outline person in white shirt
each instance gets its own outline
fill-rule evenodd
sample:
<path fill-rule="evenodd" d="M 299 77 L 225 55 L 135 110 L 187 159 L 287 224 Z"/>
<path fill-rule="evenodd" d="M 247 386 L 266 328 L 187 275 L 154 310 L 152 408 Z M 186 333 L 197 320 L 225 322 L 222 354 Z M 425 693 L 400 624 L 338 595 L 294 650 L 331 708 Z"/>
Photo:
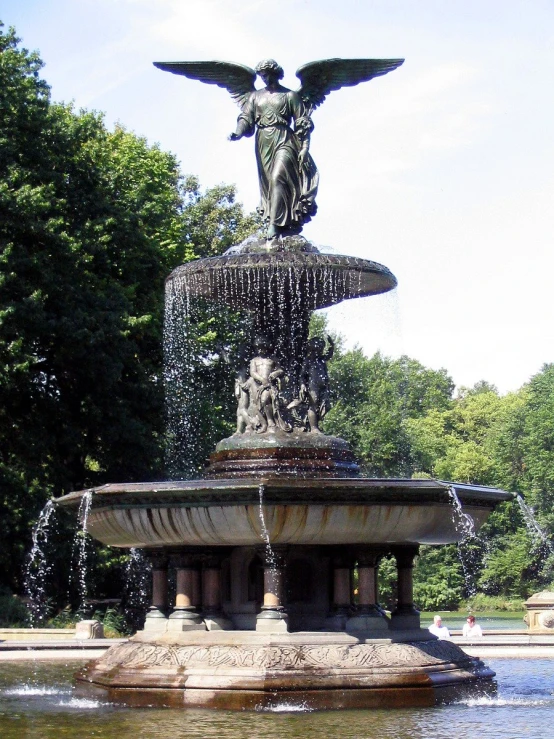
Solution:
<path fill-rule="evenodd" d="M 475 616 L 468 616 L 466 623 L 463 628 L 462 633 L 464 637 L 482 637 L 483 633 L 480 625 L 476 623 Z"/>
<path fill-rule="evenodd" d="M 449 631 L 447 627 L 442 625 L 442 620 L 440 615 L 434 615 L 434 622 L 428 629 L 430 633 L 442 640 L 450 640 L 450 635 Z"/>

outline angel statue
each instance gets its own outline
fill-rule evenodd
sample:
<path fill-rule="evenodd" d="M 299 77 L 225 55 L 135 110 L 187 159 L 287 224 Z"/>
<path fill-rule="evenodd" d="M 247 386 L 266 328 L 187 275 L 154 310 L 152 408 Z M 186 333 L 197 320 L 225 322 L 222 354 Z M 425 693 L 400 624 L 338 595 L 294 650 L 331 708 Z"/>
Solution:
<path fill-rule="evenodd" d="M 280 84 L 284 71 L 273 59 L 260 61 L 255 70 L 240 64 L 217 61 L 183 62 L 155 62 L 155 67 L 227 89 L 241 109 L 236 130 L 228 137 L 232 142 L 256 134 L 256 154 L 261 200 L 258 210 L 267 228 L 267 238 L 298 234 L 316 212 L 316 198 L 319 175 L 309 151 L 310 137 L 313 127 L 311 116 L 314 109 L 321 105 L 329 93 L 342 87 L 353 86 L 394 70 L 403 63 L 404 59 L 331 59 L 307 63 L 295 72 L 301 83 L 298 91 L 293 91 Z M 265 86 L 259 90 L 255 88 L 256 75 L 261 78 Z"/>

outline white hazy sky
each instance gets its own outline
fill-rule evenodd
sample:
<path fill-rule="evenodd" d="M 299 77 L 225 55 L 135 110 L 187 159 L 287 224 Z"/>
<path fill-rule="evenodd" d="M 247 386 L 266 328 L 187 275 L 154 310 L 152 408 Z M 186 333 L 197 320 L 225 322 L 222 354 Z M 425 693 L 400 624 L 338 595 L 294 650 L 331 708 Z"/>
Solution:
<path fill-rule="evenodd" d="M 0 19 L 16 28 L 26 48 L 40 50 L 53 99 L 104 112 L 108 126 L 118 122 L 178 155 L 184 172 L 198 174 L 204 187 L 223 182 L 237 184 L 239 198 L 249 211 L 257 205 L 258 193 L 252 139 L 230 144 L 225 138 L 234 128 L 237 110 L 226 91 L 155 70 L 151 61 L 225 59 L 253 66 L 262 58 L 275 57 L 285 69 L 285 85 L 297 87 L 294 71 L 305 62 L 328 57 L 406 57 L 405 65 L 385 77 L 331 94 L 315 114 L 311 150 L 321 174 L 318 215 L 304 230 L 305 237 L 338 251 L 385 263 L 398 277 L 399 289 L 387 296 L 352 301 L 329 311 L 331 325 L 370 354 L 379 349 L 390 356 L 405 353 L 434 368 L 446 367 L 458 385 L 470 385 L 484 378 L 504 392 L 516 389 L 554 357 L 552 330 L 554 322 L 554 94 L 554 0 L 208 0 L 2 0 Z"/>

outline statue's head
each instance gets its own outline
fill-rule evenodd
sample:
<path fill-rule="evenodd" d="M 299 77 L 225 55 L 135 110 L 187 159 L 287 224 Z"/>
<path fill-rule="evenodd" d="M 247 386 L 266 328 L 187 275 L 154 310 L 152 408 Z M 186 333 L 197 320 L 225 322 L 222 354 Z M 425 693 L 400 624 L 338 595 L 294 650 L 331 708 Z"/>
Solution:
<path fill-rule="evenodd" d="M 270 353 L 272 351 L 272 347 L 270 342 L 266 336 L 262 334 L 257 334 L 254 338 L 254 347 L 257 353 L 262 354 Z"/>
<path fill-rule="evenodd" d="M 255 69 L 256 73 L 265 80 L 265 78 L 272 78 L 278 80 L 282 79 L 284 75 L 284 72 L 281 66 L 273 59 L 267 59 L 259 62 Z"/>
<path fill-rule="evenodd" d="M 324 353 L 325 347 L 325 340 L 319 337 L 312 337 L 308 342 L 308 350 L 312 356 L 318 356 Z"/>

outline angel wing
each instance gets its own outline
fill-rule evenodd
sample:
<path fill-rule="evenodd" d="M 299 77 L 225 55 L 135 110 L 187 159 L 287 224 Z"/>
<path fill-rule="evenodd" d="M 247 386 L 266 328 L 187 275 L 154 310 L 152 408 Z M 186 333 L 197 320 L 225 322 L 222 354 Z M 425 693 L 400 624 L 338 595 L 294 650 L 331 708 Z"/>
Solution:
<path fill-rule="evenodd" d="M 296 76 L 302 81 L 298 92 L 304 101 L 312 110 L 322 104 L 329 93 L 347 86 L 354 86 L 362 82 L 371 80 L 375 77 L 384 75 L 400 66 L 405 59 L 343 59 L 336 58 L 312 62 L 301 66 L 296 72 Z"/>
<path fill-rule="evenodd" d="M 235 63 L 219 61 L 200 61 L 198 62 L 154 62 L 154 66 L 162 70 L 167 71 L 209 84 L 214 84 L 227 90 L 238 105 L 242 108 L 248 98 L 249 94 L 255 90 L 256 72 L 247 66 Z"/>

